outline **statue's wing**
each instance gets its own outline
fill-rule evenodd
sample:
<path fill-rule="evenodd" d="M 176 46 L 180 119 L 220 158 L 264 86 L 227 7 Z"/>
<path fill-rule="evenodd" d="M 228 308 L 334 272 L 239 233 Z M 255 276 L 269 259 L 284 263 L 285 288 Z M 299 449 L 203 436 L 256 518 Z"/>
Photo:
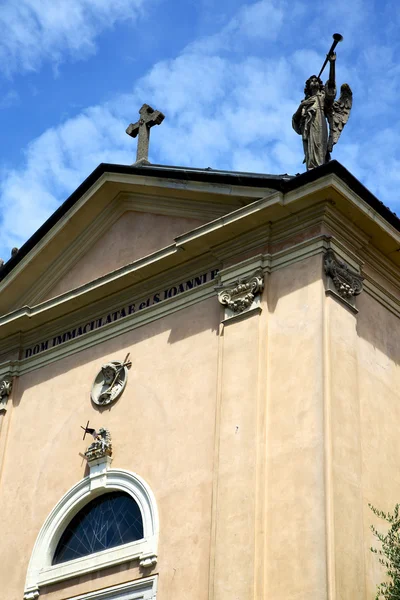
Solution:
<path fill-rule="evenodd" d="M 330 129 L 328 145 L 328 152 L 331 152 L 333 147 L 337 142 L 346 123 L 347 123 L 350 113 L 352 105 L 352 98 L 353 96 L 352 91 L 349 85 L 345 83 L 341 87 L 341 91 L 340 98 L 334 102 L 330 111 L 329 110 L 328 118 Z"/>

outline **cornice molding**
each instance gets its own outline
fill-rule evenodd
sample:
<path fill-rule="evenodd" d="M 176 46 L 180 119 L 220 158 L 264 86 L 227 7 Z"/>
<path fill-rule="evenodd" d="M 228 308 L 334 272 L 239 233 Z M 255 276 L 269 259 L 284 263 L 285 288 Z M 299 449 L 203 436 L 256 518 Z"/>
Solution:
<path fill-rule="evenodd" d="M 330 241 L 330 237 L 321 233 L 320 235 L 312 237 L 295 245 L 272 254 L 264 255 L 264 259 L 263 262 L 268 272 L 273 274 L 273 272 L 317 255 L 321 254 L 329 247 Z"/>
<path fill-rule="evenodd" d="M 176 243 L 122 268 L 32 308 L 24 307 L 0 318 L 0 335 L 6 331 L 0 344 L 0 354 L 5 362 L 0 365 L 0 372 L 12 364 L 13 375 L 22 374 L 106 340 L 183 308 L 212 297 L 214 292 L 209 284 L 167 300 L 128 318 L 105 326 L 99 330 L 28 359 L 14 360 L 20 348 L 34 343 L 43 333 L 43 338 L 51 337 L 62 323 L 70 329 L 86 318 L 112 310 L 132 298 L 138 299 L 164 285 L 168 286 L 186 277 L 193 276 L 196 270 L 220 267 L 223 262 L 232 264 L 220 272 L 222 284 L 227 286 L 259 267 L 267 274 L 324 252 L 330 248 L 356 272 L 361 272 L 365 279 L 364 290 L 396 315 L 400 315 L 400 269 L 373 245 L 373 240 L 350 221 L 329 198 L 295 213 L 282 208 L 283 196 L 278 192 L 250 204 L 191 232 L 177 238 Z M 260 212 L 271 210 L 277 219 L 260 225 Z M 284 249 L 274 250 L 275 243 L 285 241 Z M 242 259 L 247 253 L 252 254 L 248 261 Z M 247 220 L 247 225 L 242 227 L 241 219 Z M 12 349 L 12 363 L 8 360 Z M 310 230 L 317 225 L 316 233 Z"/>
<path fill-rule="evenodd" d="M 240 220 L 243 213 L 250 216 L 253 223 L 257 222 L 256 214 L 261 207 L 265 207 L 281 203 L 282 193 L 277 193 L 244 207 L 193 231 L 176 238 L 176 243 L 161 249 L 145 257 L 109 273 L 57 297 L 48 300 L 34 307 L 25 306 L 4 316 L 0 317 L 0 336 L 1 334 L 1 327 L 20 318 L 31 319 L 36 315 L 63 305 L 66 313 L 76 309 L 82 301 L 91 304 L 96 300 L 92 297 L 101 293 L 104 297 L 117 290 L 109 289 L 111 286 L 122 289 L 126 286 L 126 279 L 135 274 L 135 278 L 139 279 L 141 274 L 144 280 L 149 276 L 149 269 L 153 275 L 155 273 L 151 267 L 157 265 L 160 272 L 191 259 L 205 254 L 204 242 L 200 241 L 200 249 L 198 240 L 205 233 L 212 234 L 229 224 Z M 48 319 L 56 318 L 49 313 Z M 185 256 L 181 253 L 185 250 Z"/>
<path fill-rule="evenodd" d="M 160 215 L 184 218 L 191 218 L 206 221 L 210 221 L 220 217 L 238 208 L 238 202 L 233 200 L 225 202 L 220 202 L 211 196 L 212 200 L 208 201 L 203 201 L 197 200 L 193 201 L 183 200 L 179 198 L 164 196 L 153 194 L 138 194 L 120 193 L 119 198 L 126 210 L 138 212 L 149 212 Z"/>
<path fill-rule="evenodd" d="M 360 250 L 365 248 L 371 244 L 371 237 L 364 232 L 356 225 L 348 221 L 338 209 L 336 208 L 335 203 L 328 203 L 325 208 L 325 213 L 323 222 L 329 229 L 332 235 L 338 240 L 340 240 L 348 246 L 353 248 L 353 253 L 359 254 Z"/>
<path fill-rule="evenodd" d="M 230 286 L 234 286 L 236 281 L 239 279 L 249 277 L 254 271 L 264 270 L 265 262 L 265 255 L 261 252 L 229 265 L 219 270 L 218 276 L 219 286 L 225 287 Z"/>
<path fill-rule="evenodd" d="M 263 196 L 271 194 L 275 191 L 268 187 L 234 186 L 224 184 L 185 180 L 180 181 L 164 177 L 160 178 L 132 173 L 127 174 L 105 171 L 80 197 L 36 244 L 26 255 L 22 257 L 0 283 L 0 292 L 5 290 L 55 237 L 61 233 L 63 228 L 76 214 L 90 198 L 98 192 L 104 196 L 107 184 L 120 184 L 126 191 L 119 191 L 112 201 L 121 193 L 124 197 L 124 203 L 126 198 L 132 198 L 128 202 L 136 210 L 140 212 L 150 210 L 158 214 L 164 214 L 208 220 L 217 218 L 237 208 Z M 23 296 L 23 302 L 32 303 L 44 296 L 40 296 L 40 290 L 35 282 L 32 295 L 28 290 Z M 159 198 L 159 208 L 155 207 L 155 201 Z M 52 272 L 56 271 L 55 266 L 50 268 Z M 60 257 L 61 265 L 65 261 Z M 52 287 L 45 286 L 47 291 Z M 203 200 L 208 196 L 211 200 Z M 127 191 L 129 186 L 133 191 Z M 93 228 L 91 223 L 88 227 Z"/>
<path fill-rule="evenodd" d="M 183 256 L 179 256 L 181 250 L 185 250 L 188 256 L 199 255 L 205 251 L 215 251 L 216 255 L 220 254 L 223 248 L 223 244 L 239 237 L 232 235 L 239 225 L 243 225 L 239 234 L 247 235 L 250 241 L 252 229 L 260 227 L 260 212 L 273 210 L 275 216 L 274 223 L 286 216 L 290 216 L 290 212 L 287 208 L 289 201 L 279 191 L 260 199 L 192 231 L 177 237 L 175 243 L 143 259 L 130 264 L 91 282 L 57 298 L 57 302 L 63 302 L 73 299 L 74 303 L 73 309 L 76 305 L 77 297 L 110 284 L 119 279 L 123 285 L 122 278 L 128 276 L 139 268 L 167 259 L 171 262 L 176 262 L 183 259 Z M 329 176 L 309 185 L 321 187 L 322 183 L 326 186 L 327 182 L 336 176 Z M 225 238 L 225 242 L 220 242 L 222 230 L 226 230 Z M 93 298 L 87 297 L 87 302 L 94 302 Z M 259 230 L 261 238 L 264 234 L 263 230 Z M 111 293 L 104 289 L 104 294 Z M 29 309 L 24 311 L 29 313 Z"/>
<path fill-rule="evenodd" d="M 14 369 L 19 376 L 46 365 L 111 339 L 168 315 L 214 296 L 214 282 L 211 281 L 194 290 L 188 291 L 142 310 L 115 322 L 103 326 L 99 329 L 88 332 L 80 337 L 68 341 L 27 358 L 22 358 L 18 361 L 14 361 Z M 44 337 L 52 338 L 54 333 L 60 333 L 59 324 L 52 333 L 48 332 Z M 77 326 L 77 321 L 68 325 L 68 331 Z M 35 341 L 40 344 L 42 337 Z M 0 364 L 0 373 L 3 366 Z"/>
<path fill-rule="evenodd" d="M 369 295 L 373 298 L 398 318 L 400 319 L 400 303 L 399 298 L 394 295 L 390 293 L 377 282 L 371 279 L 366 275 L 363 282 L 364 292 Z"/>
<path fill-rule="evenodd" d="M 21 375 L 100 343 L 187 307 L 215 296 L 215 282 L 210 282 L 194 290 L 188 291 L 143 310 L 117 322 L 109 324 L 84 336 L 71 340 L 37 355 L 26 359 L 5 361 L 0 365 L 0 377 L 8 374 L 12 376 Z M 219 274 L 219 280 L 224 287 L 232 286 L 237 279 L 245 277 L 260 268 L 264 274 L 273 272 L 317 255 L 322 256 L 330 247 L 355 270 L 360 271 L 363 253 L 356 253 L 340 240 L 335 239 L 328 235 L 321 234 L 300 242 L 273 254 L 262 252 L 222 269 Z M 20 349 L 39 341 L 39 337 L 48 338 L 64 327 L 70 329 L 76 326 L 85 319 L 89 320 L 94 313 L 111 312 L 135 296 L 140 298 L 151 294 L 156 288 L 170 285 L 172 282 L 192 276 L 196 269 L 201 270 L 211 269 L 212 263 L 193 261 L 184 268 L 182 266 L 125 290 L 121 293 L 114 296 L 110 303 L 110 298 L 103 299 L 93 306 L 83 306 L 71 320 L 71 314 L 66 314 L 55 322 L 51 322 L 25 335 L 20 334 L 12 336 L 14 354 L 18 343 Z M 364 290 L 400 318 L 400 290 L 399 297 L 389 291 L 369 273 L 365 276 Z M 7 350 L 8 338 L 1 342 L 0 349 Z M 377 266 L 387 262 L 385 258 L 377 256 Z M 395 278 L 397 268 L 392 266 L 390 273 L 390 278 Z M 371 246 L 368 246 L 368 261 L 371 260 Z"/>
<path fill-rule="evenodd" d="M 363 214 L 377 223 L 381 229 L 390 235 L 395 240 L 398 245 L 400 245 L 400 232 L 387 221 L 377 212 L 371 208 L 369 204 L 363 200 L 345 183 L 336 175 L 332 175 L 332 187 L 338 191 L 346 199 L 351 201 Z"/>
<path fill-rule="evenodd" d="M 46 272 L 28 292 L 21 299 L 21 304 L 35 305 L 47 297 L 51 290 L 82 258 L 126 212 L 150 213 L 179 218 L 191 218 L 203 221 L 210 221 L 223 215 L 237 208 L 237 202 L 224 203 L 218 202 L 202 202 L 196 201 L 190 202 L 174 198 L 159 196 L 152 194 L 131 194 L 122 191 L 113 200 L 92 222 L 49 267 Z"/>
<path fill-rule="evenodd" d="M 118 204 L 117 199 L 114 199 L 105 209 L 102 213 L 95 218 L 92 222 L 66 249 L 49 267 L 46 272 L 28 292 L 21 299 L 21 305 L 34 305 L 39 303 L 46 298 L 51 289 L 66 275 L 69 270 L 73 268 L 86 252 L 103 236 L 107 229 L 115 224 L 122 214 L 121 208 Z"/>
<path fill-rule="evenodd" d="M 286 193 L 273 191 L 269 188 L 237 186 L 232 190 L 225 184 L 176 180 L 169 178 L 161 178 L 133 173 L 126 174 L 105 171 L 93 184 L 37 244 L 12 270 L 0 284 L 0 291 L 4 291 L 32 258 L 36 257 L 43 247 L 59 233 L 63 226 L 102 185 L 116 183 L 134 185 L 139 190 L 138 197 L 143 195 L 142 206 L 144 211 L 154 193 L 146 194 L 146 190 L 160 190 L 160 203 L 165 206 L 159 210 L 168 210 L 168 202 L 173 199 L 173 193 L 180 197 L 175 200 L 181 206 L 187 204 L 181 199 L 186 195 L 197 195 L 197 200 L 190 204 L 198 203 L 202 210 L 207 211 L 206 202 L 201 201 L 201 194 L 210 193 L 214 199 L 221 195 L 221 211 L 225 205 L 230 210 L 235 202 L 228 200 L 230 194 L 245 205 L 193 231 L 176 238 L 175 250 L 184 248 L 188 253 L 196 252 L 202 245 L 202 249 L 219 246 L 215 249 L 216 255 L 224 256 L 223 245 L 229 236 L 233 240 L 232 232 L 238 229 L 245 235 L 259 226 L 263 219 L 275 224 L 279 220 L 299 214 L 299 209 L 309 207 L 316 201 L 321 203 L 321 195 L 326 194 L 326 202 L 336 203 L 340 212 L 347 217 L 347 226 L 351 228 L 354 214 L 361 224 L 367 224 L 367 231 L 382 232 L 382 249 L 386 242 L 397 249 L 400 244 L 400 232 L 349 187 L 339 176 L 332 173 L 321 177 L 312 182 L 304 184 Z M 23 297 L 26 302 L 37 301 L 39 290 L 37 287 Z M 225 231 L 220 241 L 218 239 L 220 231 Z M 384 239 L 383 232 L 390 237 Z M 274 236 L 279 233 L 276 227 Z M 171 198 L 166 197 L 167 193 L 171 194 Z"/>
<path fill-rule="evenodd" d="M 131 173 L 127 174 L 112 172 L 106 172 L 107 181 L 118 183 L 134 184 L 138 186 L 142 186 L 170 190 L 175 190 L 181 193 L 198 193 L 206 194 L 210 193 L 214 195 L 242 197 L 246 199 L 259 198 L 275 191 L 275 190 L 267 185 L 263 186 L 237 185 L 236 180 L 232 186 L 232 182 L 226 183 L 200 181 L 188 178 L 183 180 L 172 177 L 156 177 L 143 174 Z"/>
<path fill-rule="evenodd" d="M 177 247 L 184 248 L 191 243 L 196 242 L 205 235 L 210 235 L 215 238 L 215 234 L 230 225 L 233 225 L 244 219 L 246 223 L 246 228 L 240 232 L 241 235 L 246 232 L 260 226 L 259 218 L 257 216 L 260 211 L 276 206 L 282 210 L 281 216 L 286 212 L 283 207 L 283 194 L 280 192 L 275 192 L 256 200 L 250 204 L 231 212 L 227 215 L 197 228 L 192 231 L 179 236 L 175 239 Z"/>
<path fill-rule="evenodd" d="M 332 206 L 333 202 L 327 199 L 315 203 L 311 206 L 302 209 L 295 213 L 290 213 L 282 218 L 272 223 L 270 227 L 271 233 L 271 243 L 275 244 L 283 242 L 308 230 L 309 228 L 322 223 L 326 220 L 328 212 Z"/>
<path fill-rule="evenodd" d="M 235 256 L 250 252 L 256 249 L 265 248 L 269 243 L 271 235 L 271 224 L 267 223 L 266 225 L 262 225 L 256 229 L 247 232 L 229 241 L 221 244 L 213 245 L 210 250 L 210 253 L 220 261 L 227 261 Z"/>
<path fill-rule="evenodd" d="M 133 301 L 140 301 L 146 297 L 170 286 L 179 281 L 189 279 L 198 274 L 209 272 L 214 269 L 220 268 L 220 264 L 207 255 L 199 259 L 195 259 L 174 268 L 158 272 L 147 278 L 139 276 L 132 278 L 130 285 L 108 296 L 103 296 L 91 303 L 79 303 L 74 311 L 61 310 L 56 319 L 48 319 L 36 327 L 27 329 L 25 333 L 21 334 L 21 338 L 24 343 L 29 343 L 38 338 L 38 334 L 49 337 L 58 327 L 65 328 L 76 326 L 83 320 L 90 320 L 96 316 L 100 317 L 104 313 L 113 311 Z M 62 294 L 58 298 L 49 300 L 33 309 L 38 316 L 45 314 L 46 310 L 52 311 L 59 307 L 64 309 L 64 298 Z"/>
<path fill-rule="evenodd" d="M 4 293 L 4 291 L 26 267 L 29 262 L 38 255 L 47 244 L 58 235 L 64 225 L 65 221 L 71 218 L 81 207 L 88 199 L 92 195 L 104 184 L 107 179 L 107 174 L 105 173 L 93 184 L 87 192 L 82 195 L 78 202 L 75 203 L 67 212 L 65 216 L 52 227 L 52 228 L 36 245 L 12 270 L 0 283 L 0 293 Z"/>
<path fill-rule="evenodd" d="M 22 318 L 28 319 L 32 319 L 37 315 L 41 315 L 49 312 L 48 321 L 55 317 L 50 314 L 52 310 L 60 307 L 64 308 L 63 314 L 69 313 L 83 305 L 84 306 L 92 303 L 89 298 L 90 293 L 100 289 L 102 292 L 100 298 L 107 296 L 104 286 L 120 280 L 135 273 L 137 281 L 146 279 L 146 270 L 156 263 L 160 264 L 166 259 L 176 254 L 176 248 L 172 245 L 156 252 L 137 261 L 98 278 L 83 285 L 33 307 L 28 306 L 24 306 L 12 312 L 0 317 L 0 335 L 2 326 L 16 321 Z M 19 327 L 21 331 L 25 330 L 20 323 Z M 121 286 L 122 289 L 126 289 L 126 286 Z M 143 273 L 142 277 L 139 276 Z"/>

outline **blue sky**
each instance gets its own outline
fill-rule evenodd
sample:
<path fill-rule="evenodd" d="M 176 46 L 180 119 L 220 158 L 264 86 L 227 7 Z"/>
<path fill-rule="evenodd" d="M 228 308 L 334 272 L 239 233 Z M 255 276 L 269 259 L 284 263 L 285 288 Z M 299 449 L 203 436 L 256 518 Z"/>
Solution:
<path fill-rule="evenodd" d="M 0 255 L 7 261 L 12 247 L 21 245 L 100 162 L 134 163 L 137 143 L 125 134 L 126 125 L 137 120 L 139 107 L 145 102 L 162 111 L 167 119 L 152 131 L 150 158 L 153 163 L 280 174 L 304 171 L 301 138 L 291 129 L 291 117 L 303 97 L 304 79 L 319 70 L 336 31 L 345 37 L 337 49 L 337 84 L 350 83 L 354 96 L 352 114 L 333 155 L 395 212 L 400 210 L 400 152 L 398 100 L 400 91 L 399 40 L 400 4 L 394 0 L 323 0 L 316 4 L 303 0 L 263 0 L 244 2 L 237 0 L 20 0 L 2 0 L 0 6 L 0 90 L 0 123 L 2 138 L 0 153 Z"/>

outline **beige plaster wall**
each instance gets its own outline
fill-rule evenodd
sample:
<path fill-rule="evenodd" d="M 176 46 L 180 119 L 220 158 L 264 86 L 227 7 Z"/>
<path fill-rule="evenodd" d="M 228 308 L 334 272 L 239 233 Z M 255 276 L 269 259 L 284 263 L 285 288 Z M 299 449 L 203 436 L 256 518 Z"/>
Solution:
<path fill-rule="evenodd" d="M 0 513 L 3 517 L 0 550 L 0 586 L 8 600 L 21 600 L 29 557 L 39 529 L 58 499 L 85 474 L 84 448 L 79 426 L 86 423 L 110 428 L 113 436 L 114 466 L 133 470 L 149 483 L 158 502 L 161 526 L 159 561 L 154 571 L 160 574 L 157 600 L 260 598 L 279 600 L 372 599 L 383 572 L 368 548 L 374 542 L 368 526 L 375 521 L 367 502 L 389 511 L 400 498 L 400 477 L 398 469 L 398 425 L 400 421 L 399 319 L 364 291 L 357 299 L 357 316 L 337 300 L 325 295 L 321 254 L 281 269 L 266 277 L 261 313 L 220 327 L 221 312 L 215 297 L 19 378 L 15 386 L 12 405 L 1 426 L 1 440 L 6 439 L 0 485 Z M 100 365 L 111 359 L 122 359 L 129 350 L 133 364 L 124 396 L 109 410 L 97 412 L 89 401 L 90 385 Z M 58 600 L 140 577 L 137 565 L 131 563 L 42 590 L 41 598 Z"/>
<path fill-rule="evenodd" d="M 121 267 L 173 243 L 175 237 L 199 226 L 203 221 L 190 218 L 173 217 L 155 214 L 127 211 L 98 239 L 94 243 L 89 249 L 54 286 L 46 295 L 46 299 L 56 296 Z"/>
<path fill-rule="evenodd" d="M 365 587 L 364 543 L 362 517 L 363 512 L 362 471 L 362 442 L 360 416 L 360 399 L 357 347 L 358 343 L 357 328 L 357 321 L 361 314 L 356 315 L 333 297 L 326 297 L 325 308 L 326 355 L 328 360 L 326 378 L 327 459 L 326 468 L 327 492 L 330 511 L 327 522 L 328 540 L 328 562 L 331 592 L 334 598 L 367 598 Z"/>
<path fill-rule="evenodd" d="M 263 320 L 257 312 L 243 320 L 230 323 L 222 327 L 220 346 L 220 381 L 218 415 L 218 434 L 216 458 L 216 475 L 214 522 L 215 528 L 212 551 L 212 570 L 210 584 L 210 598 L 221 600 L 233 598 L 256 598 L 259 588 L 259 582 L 254 566 L 258 556 L 257 541 L 257 532 L 260 525 L 257 512 L 258 500 L 257 487 L 266 474 L 259 466 L 259 452 L 263 444 L 263 410 L 259 401 L 260 375 L 259 355 Z"/>
<path fill-rule="evenodd" d="M 132 470 L 145 479 L 155 494 L 160 514 L 161 532 L 157 570 L 160 574 L 159 598 L 188 598 L 195 588 L 199 599 L 207 597 L 210 537 L 215 421 L 219 304 L 212 299 L 183 310 L 86 351 L 74 355 L 21 377 L 14 390 L 14 406 L 7 412 L 8 426 L 7 448 L 0 485 L 0 512 L 2 519 L 0 553 L 0 596 L 12 600 L 22 600 L 25 576 L 34 541 L 47 515 L 65 492 L 85 475 L 85 462 L 81 456 L 87 445 L 82 439 L 80 426 L 90 419 L 91 425 L 108 427 L 113 434 L 114 466 Z M 90 401 L 91 383 L 101 365 L 111 359 L 123 359 L 128 350 L 131 354 L 132 366 L 127 387 L 122 397 L 112 408 L 101 413 L 93 408 Z M 102 578 L 98 574 L 43 592 L 51 600 L 68 597 L 121 580 L 130 580 L 138 576 L 137 567 L 127 571 L 126 566 L 116 569 L 119 575 Z"/>
<path fill-rule="evenodd" d="M 399 435 L 400 413 L 400 327 L 399 318 L 367 294 L 362 294 L 356 302 L 360 311 L 357 317 L 357 366 L 358 376 L 360 427 L 359 447 L 361 455 L 362 507 L 361 511 L 364 559 L 365 565 L 365 588 L 366 598 L 373 598 L 376 592 L 376 584 L 383 580 L 383 574 L 376 556 L 369 551 L 369 547 L 376 544 L 369 527 L 373 523 L 383 530 L 387 529 L 385 522 L 376 519 L 368 507 L 369 502 L 381 510 L 392 511 L 396 503 L 400 502 Z M 357 437 L 357 430 L 352 434 Z"/>
<path fill-rule="evenodd" d="M 327 523 L 327 564 L 331 597 L 345 600 L 354 598 L 373 599 L 376 594 L 376 585 L 385 579 L 377 557 L 370 550 L 371 545 L 377 546 L 370 529 L 372 523 L 385 530 L 385 523 L 376 519 L 367 504 L 371 503 L 382 510 L 391 511 L 400 499 L 400 477 L 398 468 L 400 408 L 400 367 L 399 319 L 365 291 L 356 300 L 358 314 L 354 314 L 339 301 L 330 297 L 325 299 L 324 316 L 325 355 L 326 359 L 325 380 L 326 455 Z"/>
<path fill-rule="evenodd" d="M 324 598 L 325 588 L 322 392 L 321 333 L 323 295 L 320 256 L 280 270 L 267 278 L 261 313 L 219 328 L 221 313 L 216 297 L 20 378 L 14 392 L 14 406 L 7 415 L 9 422 L 7 447 L 1 484 L 0 511 L 7 509 L 8 525 L 5 534 L 8 551 L 0 560 L 0 582 L 6 575 L 8 600 L 20 600 L 31 549 L 43 521 L 61 496 L 85 474 L 85 463 L 81 456 L 86 444 L 82 441 L 79 426 L 90 419 L 92 425 L 109 427 L 113 436 L 114 466 L 134 470 L 150 484 L 159 505 L 161 526 L 159 561 L 155 571 L 160 574 L 158 600 L 192 597 L 228 600 L 237 595 L 248 598 Z M 100 414 L 92 408 L 89 399 L 91 383 L 100 365 L 110 359 L 122 358 L 130 351 L 133 364 L 127 388 L 118 404 Z M 59 600 L 141 576 L 136 565 L 123 566 L 41 590 L 46 600 Z"/>
<path fill-rule="evenodd" d="M 323 305 L 324 297 L 321 256 L 316 256 L 275 272 L 268 278 L 268 354 L 266 368 L 267 387 L 266 394 L 267 411 L 266 418 L 266 466 L 265 581 L 265 597 L 277 600 L 322 600 L 327 597 L 326 579 L 325 523 L 324 467 L 323 360 Z"/>

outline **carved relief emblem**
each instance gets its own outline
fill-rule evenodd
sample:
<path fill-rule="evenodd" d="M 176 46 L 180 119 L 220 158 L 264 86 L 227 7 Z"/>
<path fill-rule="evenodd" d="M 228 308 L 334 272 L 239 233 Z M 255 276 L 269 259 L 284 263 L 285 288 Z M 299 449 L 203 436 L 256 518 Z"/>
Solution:
<path fill-rule="evenodd" d="M 263 275 L 261 270 L 255 273 L 251 278 L 238 280 L 234 286 L 222 289 L 218 294 L 218 299 L 221 304 L 224 305 L 234 313 L 237 314 L 241 313 L 251 308 L 256 296 L 262 292 L 263 288 Z"/>
<path fill-rule="evenodd" d="M 337 259 L 334 253 L 331 249 L 328 249 L 324 257 L 324 268 L 325 272 L 332 280 L 338 294 L 344 299 L 348 300 L 357 295 L 360 294 L 363 288 L 363 277 L 359 274 L 351 270 L 347 264 Z"/>
<path fill-rule="evenodd" d="M 93 383 L 91 393 L 91 398 L 94 403 L 101 406 L 108 405 L 115 401 L 120 397 L 126 386 L 127 381 L 128 371 L 132 364 L 129 360 L 129 353 L 123 362 L 117 361 L 112 361 L 102 366 Z"/>

